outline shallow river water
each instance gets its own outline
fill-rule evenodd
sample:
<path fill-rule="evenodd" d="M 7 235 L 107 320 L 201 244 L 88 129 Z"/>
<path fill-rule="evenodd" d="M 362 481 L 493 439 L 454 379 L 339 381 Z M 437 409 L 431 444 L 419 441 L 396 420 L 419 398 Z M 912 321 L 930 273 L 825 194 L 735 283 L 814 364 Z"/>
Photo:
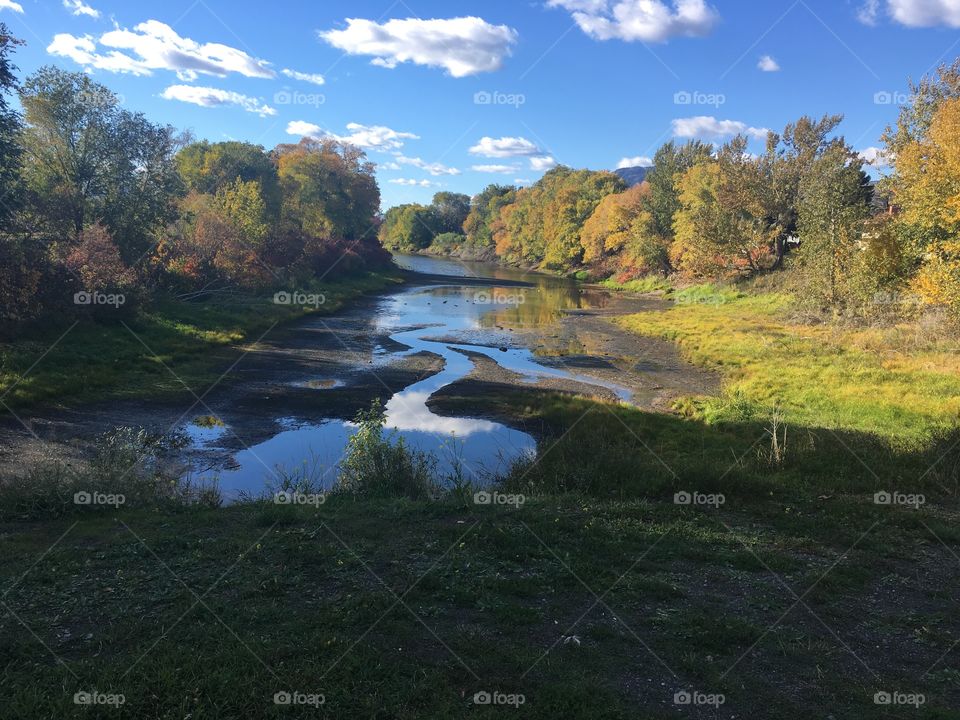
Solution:
<path fill-rule="evenodd" d="M 429 410 L 427 400 L 438 390 L 467 376 L 475 366 L 468 353 L 482 354 L 531 384 L 544 377 L 566 378 L 604 387 L 628 401 L 628 389 L 539 362 L 534 352 L 519 340 L 525 330 L 549 326 L 566 312 L 604 303 L 605 293 L 586 292 L 571 281 L 494 266 L 415 256 L 397 256 L 396 263 L 407 270 L 449 277 L 449 282 L 407 286 L 378 300 L 374 309 L 374 333 L 392 340 L 389 348 L 377 345 L 369 372 L 410 354 L 429 352 L 443 359 L 442 370 L 399 391 L 386 402 L 387 428 L 415 449 L 435 454 L 441 476 L 458 466 L 466 477 L 480 484 L 505 471 L 517 458 L 536 453 L 536 443 L 530 435 L 493 421 L 468 417 L 442 417 Z M 217 471 L 223 496 L 231 500 L 243 492 L 256 495 L 277 478 L 277 468 L 304 468 L 327 487 L 334 483 L 348 439 L 356 430 L 354 423 L 332 419 L 308 424 L 281 421 L 281 431 L 269 439 L 236 453 L 228 468 Z M 227 428 L 187 426 L 186 430 L 197 446 L 215 447 Z M 327 380 L 308 385 L 318 392 L 332 391 L 344 384 L 342 380 Z M 479 277 L 509 281 L 500 286 L 470 282 Z"/>

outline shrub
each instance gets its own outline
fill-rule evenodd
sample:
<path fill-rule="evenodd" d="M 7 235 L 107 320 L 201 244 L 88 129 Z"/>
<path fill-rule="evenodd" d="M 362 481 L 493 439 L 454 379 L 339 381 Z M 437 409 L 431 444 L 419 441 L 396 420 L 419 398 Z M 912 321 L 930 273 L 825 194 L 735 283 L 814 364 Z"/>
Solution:
<path fill-rule="evenodd" d="M 404 497 L 414 499 L 425 499 L 436 495 L 438 488 L 434 479 L 437 459 L 431 455 L 408 448 L 403 438 L 397 437 L 396 432 L 385 434 L 386 415 L 378 399 L 369 410 L 359 412 L 355 420 L 360 429 L 350 438 L 336 488 L 338 492 L 367 497 Z"/>

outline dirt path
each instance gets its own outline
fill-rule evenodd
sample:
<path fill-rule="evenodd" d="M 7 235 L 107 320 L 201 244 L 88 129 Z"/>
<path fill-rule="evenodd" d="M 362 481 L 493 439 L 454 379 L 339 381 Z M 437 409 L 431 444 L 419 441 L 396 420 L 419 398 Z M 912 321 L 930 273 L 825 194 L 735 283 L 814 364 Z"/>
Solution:
<path fill-rule="evenodd" d="M 81 462 L 92 438 L 117 426 L 144 427 L 163 433 L 200 417 L 215 415 L 231 429 L 214 450 L 197 451 L 192 460 L 212 465 L 228 462 L 232 453 L 271 438 L 288 422 L 318 422 L 324 419 L 350 419 L 376 397 L 386 400 L 390 395 L 441 370 L 442 359 L 427 352 L 396 360 L 381 350 L 402 349 L 375 327 L 375 311 L 379 298 L 371 296 L 329 317 L 311 318 L 295 326 L 278 330 L 254 346 L 244 347 L 235 364 L 225 369 L 223 379 L 211 388 L 193 388 L 176 397 L 154 400 L 113 401 L 73 407 L 48 407 L 0 418 L 0 473 L 20 472 L 42 458 Z M 611 317 L 662 307 L 661 300 L 612 295 L 602 308 L 567 313 L 551 327 L 515 332 L 512 344 L 532 348 L 542 364 L 626 386 L 633 392 L 633 403 L 648 410 L 665 411 L 676 396 L 716 392 L 717 378 L 684 362 L 671 343 L 630 334 L 608 321 Z M 489 394 L 505 387 L 534 387 L 613 399 L 611 390 L 566 379 L 549 378 L 532 385 L 487 358 L 477 356 L 472 374 L 437 393 L 437 412 L 444 414 L 442 398 Z M 411 276 L 420 285 L 451 283 L 451 277 Z"/>

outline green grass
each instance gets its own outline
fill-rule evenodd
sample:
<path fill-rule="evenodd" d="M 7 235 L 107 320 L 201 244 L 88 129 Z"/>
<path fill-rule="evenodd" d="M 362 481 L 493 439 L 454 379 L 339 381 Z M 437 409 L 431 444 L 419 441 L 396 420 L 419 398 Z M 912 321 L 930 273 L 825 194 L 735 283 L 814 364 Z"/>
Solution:
<path fill-rule="evenodd" d="M 522 508 L 509 510 L 451 502 L 331 499 L 318 509 L 257 505 L 166 514 L 127 511 L 41 525 L 1 525 L 5 549 L 0 561 L 5 607 L 0 608 L 0 713 L 6 720 L 78 717 L 73 693 L 94 690 L 126 696 L 122 708 L 89 708 L 84 716 L 132 718 L 422 718 L 501 717 L 514 708 L 475 706 L 471 698 L 482 691 L 524 695 L 520 716 L 535 718 L 669 718 L 687 711 L 671 702 L 681 688 L 726 695 L 723 714 L 777 719 L 886 717 L 872 704 L 873 693 L 884 688 L 926 693 L 928 702 L 915 718 L 955 718 L 960 686 L 955 674 L 920 675 L 960 636 L 954 596 L 935 593 L 959 574 L 948 554 L 924 528 L 874 510 L 858 519 L 821 517 L 775 533 L 735 512 L 700 512 L 666 503 L 594 501 L 558 496 L 530 499 Z M 856 582 L 824 583 L 814 609 L 829 631 L 803 607 L 784 615 L 795 601 L 780 580 L 801 594 L 824 573 L 839 575 L 850 567 L 862 568 Z M 283 690 L 326 696 L 319 709 L 276 707 L 272 697 Z M 900 587 L 917 612 L 907 620 L 889 587 Z M 851 546 L 864 531 L 884 540 Z M 917 645 L 915 632 L 930 628 L 925 644 Z"/>
<path fill-rule="evenodd" d="M 238 345 L 257 340 L 270 329 L 314 313 L 330 314 L 361 294 L 378 290 L 400 281 L 394 276 L 372 274 L 327 284 L 322 289 L 326 302 L 317 309 L 273 304 L 272 297 L 240 297 L 197 303 L 162 300 L 123 324 L 106 325 L 85 321 L 71 327 L 70 323 L 46 327 L 12 343 L 0 344 L 0 398 L 14 410 L 46 402 L 78 402 L 115 397 L 147 397 L 185 390 L 178 377 L 193 389 L 214 380 L 236 355 Z"/>
<path fill-rule="evenodd" d="M 662 312 L 646 312 L 617 320 L 633 332 L 665 338 L 677 343 L 688 360 L 722 373 L 725 390 L 720 398 L 697 399 L 687 404 L 699 416 L 713 422 L 763 418 L 775 407 L 781 408 L 789 425 L 865 432 L 914 444 L 928 441 L 932 434 L 960 424 L 960 343 L 940 337 L 925 338 L 922 329 L 908 326 L 884 329 L 844 329 L 826 325 L 790 323 L 792 305 L 790 296 L 773 294 L 746 296 L 728 290 L 699 288 L 691 295 L 676 294 L 677 305 Z"/>
<path fill-rule="evenodd" d="M 657 292 L 666 293 L 671 291 L 672 287 L 668 280 L 660 276 L 651 275 L 641 278 L 621 283 L 617 282 L 612 278 L 605 280 L 600 284 L 609 290 L 630 292 L 640 294 L 653 293 Z"/>

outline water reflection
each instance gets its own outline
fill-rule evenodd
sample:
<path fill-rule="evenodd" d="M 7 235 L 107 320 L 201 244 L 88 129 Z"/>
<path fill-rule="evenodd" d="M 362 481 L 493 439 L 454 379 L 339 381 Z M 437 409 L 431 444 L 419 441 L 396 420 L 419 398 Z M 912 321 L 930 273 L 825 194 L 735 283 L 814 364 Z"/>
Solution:
<path fill-rule="evenodd" d="M 438 416 L 427 405 L 429 398 L 440 389 L 467 376 L 475 368 L 469 354 L 483 355 L 530 383 L 546 377 L 573 379 L 610 389 L 625 401 L 631 394 L 626 388 L 538 363 L 532 351 L 515 340 L 516 331 L 550 324 L 566 311 L 600 306 L 606 299 L 602 294 L 582 292 L 574 282 L 505 268 L 420 257 L 401 257 L 397 263 L 424 273 L 451 276 L 450 284 L 413 287 L 380 299 L 373 318 L 373 332 L 392 341 L 377 349 L 372 373 L 383 364 L 417 353 L 428 352 L 443 358 L 443 369 L 393 395 L 386 403 L 387 427 L 400 433 L 411 447 L 436 454 L 440 473 L 450 473 L 457 464 L 468 478 L 481 483 L 505 471 L 516 458 L 536 452 L 532 436 L 496 422 L 480 418 Z M 268 440 L 236 454 L 230 467 L 220 473 L 221 487 L 229 498 L 242 491 L 258 495 L 276 466 L 297 467 L 306 459 L 317 465 L 327 486 L 336 481 L 337 467 L 348 440 L 356 428 L 352 423 L 331 419 L 304 425 L 287 420 L 283 430 Z M 525 288 L 506 283 L 501 287 L 469 282 L 479 275 L 529 283 Z M 302 386 L 311 388 L 309 379 Z"/>

